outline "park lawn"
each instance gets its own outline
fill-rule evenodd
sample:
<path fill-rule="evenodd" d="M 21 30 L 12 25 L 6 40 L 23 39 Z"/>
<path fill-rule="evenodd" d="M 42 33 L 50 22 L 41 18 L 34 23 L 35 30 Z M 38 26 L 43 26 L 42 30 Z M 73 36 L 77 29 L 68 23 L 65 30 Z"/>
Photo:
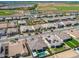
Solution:
<path fill-rule="evenodd" d="M 66 11 L 73 10 L 79 10 L 79 6 L 54 6 L 56 9 L 61 11 L 68 10 Z"/>
<path fill-rule="evenodd" d="M 0 16 L 2 16 L 11 15 L 15 13 L 15 10 L 0 10 Z"/>

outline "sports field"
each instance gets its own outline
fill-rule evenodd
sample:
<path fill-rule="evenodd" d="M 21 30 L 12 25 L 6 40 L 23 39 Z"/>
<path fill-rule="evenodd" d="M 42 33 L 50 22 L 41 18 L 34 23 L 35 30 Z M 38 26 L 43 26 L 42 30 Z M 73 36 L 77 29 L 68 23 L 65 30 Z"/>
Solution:
<path fill-rule="evenodd" d="M 13 10 L 0 10 L 0 16 L 1 16 L 5 15 L 3 16 L 10 15 L 11 15 L 15 13 L 17 11 Z"/>
<path fill-rule="evenodd" d="M 79 46 L 79 42 L 73 39 L 72 40 L 66 41 L 65 44 L 66 44 L 70 47 L 73 48 Z"/>

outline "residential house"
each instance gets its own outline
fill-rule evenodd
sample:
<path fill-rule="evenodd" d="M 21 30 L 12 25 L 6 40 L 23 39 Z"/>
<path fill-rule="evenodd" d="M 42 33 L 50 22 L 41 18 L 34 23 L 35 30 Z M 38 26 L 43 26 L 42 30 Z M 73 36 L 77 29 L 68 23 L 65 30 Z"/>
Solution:
<path fill-rule="evenodd" d="M 6 29 L 0 29 L 0 37 L 3 36 L 7 35 L 6 34 Z"/>
<path fill-rule="evenodd" d="M 79 30 L 77 29 L 72 29 L 64 31 L 71 36 L 77 38 L 79 38 Z"/>
<path fill-rule="evenodd" d="M 6 42 L 5 42 L 4 46 L 5 50 L 5 56 L 8 57 L 14 57 L 15 58 L 28 56 L 29 53 L 27 45 L 27 41 L 23 39 L 19 39 L 21 40 L 12 41 L 14 40 Z"/>
<path fill-rule="evenodd" d="M 1 24 L 0 22 L 0 29 L 3 29 L 7 28 L 7 23 L 2 22 Z"/>
<path fill-rule="evenodd" d="M 34 30 L 35 30 L 33 26 L 20 26 L 20 29 L 21 33 L 26 32 L 30 32 Z"/>
<path fill-rule="evenodd" d="M 16 28 L 8 28 L 7 31 L 7 35 L 12 36 L 18 34 L 18 29 Z"/>
<path fill-rule="evenodd" d="M 13 28 L 17 27 L 17 24 L 11 21 L 11 22 L 8 23 L 8 28 Z"/>
<path fill-rule="evenodd" d="M 0 58 L 4 58 L 5 56 L 5 48 L 3 47 L 3 43 L 0 43 Z"/>
<path fill-rule="evenodd" d="M 63 45 L 63 40 L 58 37 L 57 35 L 53 34 L 46 34 L 48 35 L 43 35 L 43 39 L 46 40 L 47 40 L 47 41 L 51 47 L 55 48 L 60 47 Z"/>
<path fill-rule="evenodd" d="M 18 20 L 18 24 L 22 25 L 26 25 L 26 20 Z"/>
<path fill-rule="evenodd" d="M 68 34 L 64 32 L 57 32 L 59 31 L 55 32 L 55 33 L 58 37 L 64 41 L 66 41 L 72 38 L 71 37 L 69 34 Z"/>
<path fill-rule="evenodd" d="M 44 57 L 50 54 L 49 53 L 47 50 L 48 49 L 47 45 L 42 39 L 42 37 L 31 37 L 33 38 L 27 39 L 27 41 L 28 45 L 32 53 L 33 57 Z"/>

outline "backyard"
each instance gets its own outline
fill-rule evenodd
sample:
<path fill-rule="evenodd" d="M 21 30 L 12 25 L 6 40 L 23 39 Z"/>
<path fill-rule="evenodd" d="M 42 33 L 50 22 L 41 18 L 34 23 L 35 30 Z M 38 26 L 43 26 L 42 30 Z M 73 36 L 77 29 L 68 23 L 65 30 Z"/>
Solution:
<path fill-rule="evenodd" d="M 72 40 L 66 41 L 65 44 L 66 44 L 70 47 L 73 48 L 79 46 L 79 42 L 72 38 Z"/>

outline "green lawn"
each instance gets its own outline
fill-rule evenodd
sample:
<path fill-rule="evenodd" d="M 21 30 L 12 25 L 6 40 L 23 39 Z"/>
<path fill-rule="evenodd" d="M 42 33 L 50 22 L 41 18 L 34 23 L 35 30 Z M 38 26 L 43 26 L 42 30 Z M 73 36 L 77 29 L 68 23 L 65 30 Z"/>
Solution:
<path fill-rule="evenodd" d="M 65 49 L 64 47 L 59 47 L 61 48 L 54 48 L 54 51 L 61 51 Z"/>
<path fill-rule="evenodd" d="M 0 10 L 0 16 L 11 15 L 15 13 L 15 10 Z"/>
<path fill-rule="evenodd" d="M 79 46 L 79 42 L 73 39 L 69 41 L 64 42 L 70 47 L 73 48 L 77 46 Z"/>
<path fill-rule="evenodd" d="M 79 42 L 73 39 L 72 41 L 74 44 L 79 45 Z"/>
<path fill-rule="evenodd" d="M 75 46 L 71 43 L 69 42 L 71 41 L 66 41 L 68 42 L 65 42 L 69 47 L 74 48 Z"/>
<path fill-rule="evenodd" d="M 51 50 L 55 52 L 59 52 L 65 50 L 66 48 L 66 46 L 64 45 L 61 47 L 55 48 L 51 48 Z"/>
<path fill-rule="evenodd" d="M 79 10 L 79 6 L 55 6 L 53 7 L 58 8 L 56 9 L 61 11 L 68 10 L 66 11 L 70 10 Z"/>
<path fill-rule="evenodd" d="M 54 6 L 50 5 L 52 6 L 48 6 L 44 8 L 45 7 L 39 7 L 36 9 L 41 10 L 53 10 L 64 11 L 75 10 L 79 10 L 79 6 L 71 6 L 73 5 L 69 6 Z"/>

